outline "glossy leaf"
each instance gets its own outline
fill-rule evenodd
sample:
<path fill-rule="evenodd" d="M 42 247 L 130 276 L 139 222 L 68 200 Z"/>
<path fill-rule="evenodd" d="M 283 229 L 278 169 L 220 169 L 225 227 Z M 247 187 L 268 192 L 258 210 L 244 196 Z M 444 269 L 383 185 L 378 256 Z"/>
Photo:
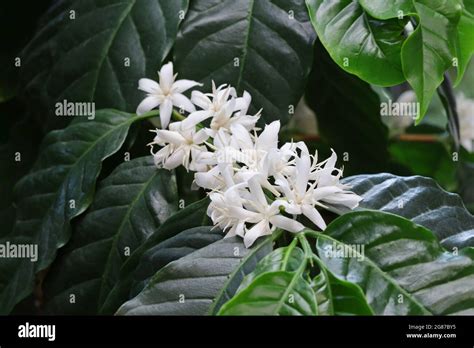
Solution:
<path fill-rule="evenodd" d="M 365 11 L 373 17 L 379 19 L 388 19 L 406 16 L 414 11 L 413 0 L 394 0 L 384 1 L 362 0 L 358 0 L 359 4 L 362 6 Z"/>
<path fill-rule="evenodd" d="M 373 311 L 368 304 L 362 289 L 356 284 L 337 278 L 334 274 L 325 267 L 321 267 L 321 273 L 314 279 L 312 284 L 316 295 L 319 315 L 334 315 L 338 316 L 353 315 L 373 315 Z"/>
<path fill-rule="evenodd" d="M 263 273 L 222 307 L 218 315 L 317 315 L 317 307 L 315 295 L 309 283 L 303 278 L 299 272 L 276 271 Z"/>
<path fill-rule="evenodd" d="M 463 0 L 463 10 L 457 29 L 459 41 L 458 56 L 458 71 L 456 81 L 456 86 L 460 83 L 473 54 L 474 54 L 474 0 Z"/>
<path fill-rule="evenodd" d="M 291 115 L 291 104 L 295 107 L 303 92 L 306 78 L 310 71 L 312 60 L 312 48 L 315 36 L 309 20 L 304 0 L 196 0 L 191 2 L 190 8 L 177 39 L 174 53 L 179 73 L 184 77 L 204 82 L 206 89 L 210 87 L 211 80 L 215 80 L 216 84 L 232 84 L 241 94 L 245 89 L 253 96 L 253 113 L 263 108 L 263 120 L 267 123 L 278 119 L 285 123 Z"/>
<path fill-rule="evenodd" d="M 117 282 L 115 283 L 100 309 L 100 314 L 113 314 L 126 301 L 130 298 L 130 293 L 134 284 L 135 271 L 140 264 L 142 257 L 147 251 L 186 230 L 208 224 L 206 210 L 209 203 L 207 198 L 200 201 L 193 203 L 174 214 L 168 219 L 136 250 L 131 255 L 124 263 L 121 267 Z"/>
<path fill-rule="evenodd" d="M 22 62 L 20 89 L 23 95 L 38 108 L 37 103 L 53 113 L 56 103 L 65 100 L 75 102 L 95 102 L 95 108 L 113 108 L 134 113 L 137 106 L 143 97 L 143 93 L 137 89 L 137 82 L 141 77 L 157 78 L 157 71 L 173 45 L 183 13 L 187 10 L 188 0 L 166 1 L 162 0 L 66 0 L 56 3 L 43 18 L 39 31 L 21 54 Z M 56 127 L 68 122 L 68 118 L 51 117 L 46 120 L 49 127 Z"/>
<path fill-rule="evenodd" d="M 84 212 L 91 203 L 95 188 L 95 183 L 100 172 L 103 160 L 117 152 L 124 142 L 131 124 L 149 116 L 135 117 L 129 114 L 111 110 L 97 111 L 94 121 L 80 118 L 64 130 L 50 132 L 43 141 L 41 154 L 30 173 L 19 181 L 15 188 L 15 198 L 17 209 L 16 223 L 13 231 L 1 240 L 3 242 L 37 244 L 39 253 L 37 262 L 33 263 L 25 259 L 10 259 L 0 264 L 0 313 L 8 312 L 13 305 L 31 292 L 35 273 L 48 267 L 54 259 L 57 251 L 67 243 L 70 237 L 70 220 Z"/>
<path fill-rule="evenodd" d="M 263 250 L 268 248 L 271 238 L 267 238 L 251 249 L 246 249 L 240 237 L 233 237 L 218 241 L 169 264 L 154 275 L 145 289 L 138 295 L 121 306 L 117 313 L 119 315 L 201 315 L 207 313 L 215 298 L 233 275 L 240 272 L 244 275 L 251 271 L 246 269 L 249 264 L 247 257 L 253 258 L 261 253 L 251 251 L 257 249 Z M 258 259 L 249 263 L 255 265 Z"/>
<path fill-rule="evenodd" d="M 470 248 L 458 253 L 451 253 L 444 250 L 436 239 L 432 232 L 401 217 L 387 213 L 372 211 L 348 213 L 333 221 L 318 239 L 317 248 L 320 257 L 329 269 L 339 278 L 358 284 L 364 292 L 369 304 L 376 314 L 383 315 L 474 314 L 474 249 Z"/>
<path fill-rule="evenodd" d="M 162 268 L 171 262 L 179 259 L 191 253 L 217 241 L 223 238 L 224 234 L 221 230 L 217 229 L 212 226 L 201 226 L 185 230 L 163 242 L 158 244 L 145 252 L 142 257 L 139 264 L 134 273 L 134 285 L 131 294 L 133 297 L 139 294 L 145 287 L 153 275 Z"/>
<path fill-rule="evenodd" d="M 307 0 L 308 7 L 311 19 L 319 38 L 335 62 L 344 70 L 356 75 L 365 81 L 375 85 L 388 86 L 399 84 L 405 80 L 402 69 L 400 54 L 403 43 L 405 39 L 403 35 L 404 25 L 406 21 L 395 19 L 386 20 L 382 21 L 371 17 L 357 1 L 351 0 Z"/>
<path fill-rule="evenodd" d="M 315 295 L 308 281 L 303 277 L 307 265 L 305 253 L 293 243 L 286 247 L 277 249 L 260 261 L 255 270 L 244 279 L 237 293 L 231 300 L 224 304 L 218 314 L 223 315 L 317 315 L 317 307 Z"/>
<path fill-rule="evenodd" d="M 414 6 L 418 25 L 415 30 L 407 39 L 403 45 L 401 54 L 403 70 L 405 76 L 415 92 L 420 106 L 420 111 L 416 121 L 417 123 L 421 121 L 427 110 L 434 93 L 443 80 L 445 71 L 451 67 L 456 56 L 457 28 L 461 12 L 461 7 L 457 0 L 414 0 Z"/>
<path fill-rule="evenodd" d="M 474 246 L 474 216 L 468 212 L 459 196 L 445 191 L 432 179 L 418 176 L 406 177 L 401 177 L 390 174 L 383 173 L 371 175 L 359 175 L 346 178 L 343 182 L 352 186 L 352 190 L 363 197 L 360 204 L 361 208 L 367 208 L 396 214 L 404 217 L 431 230 L 438 238 L 442 246 L 450 250 L 455 247 L 459 249 L 468 246 Z"/>
<path fill-rule="evenodd" d="M 88 212 L 77 224 L 72 238 L 52 267 L 44 285 L 44 291 L 47 297 L 46 312 L 56 314 L 95 314 L 117 279 L 120 268 L 130 254 L 136 250 L 177 208 L 177 190 L 174 177 L 168 170 L 157 170 L 151 155 L 126 162 L 116 168 L 111 175 L 101 182 L 93 204 Z M 70 304 L 70 294 L 75 295 L 75 302 Z"/>

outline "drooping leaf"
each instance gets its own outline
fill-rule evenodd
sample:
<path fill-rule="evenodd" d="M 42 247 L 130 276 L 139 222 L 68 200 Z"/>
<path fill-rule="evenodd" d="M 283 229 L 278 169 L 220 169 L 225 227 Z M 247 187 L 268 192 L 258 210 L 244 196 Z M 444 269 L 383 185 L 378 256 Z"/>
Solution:
<path fill-rule="evenodd" d="M 45 309 L 47 313 L 60 314 L 95 314 L 116 281 L 122 264 L 171 214 L 177 207 L 176 183 L 170 171 L 157 169 L 151 155 L 126 162 L 116 168 L 112 174 L 100 183 L 94 202 L 86 215 L 77 223 L 72 239 L 52 266 L 43 288 L 47 298 Z M 70 303 L 70 297 L 74 293 L 75 303 Z"/>
<path fill-rule="evenodd" d="M 317 308 L 316 297 L 308 281 L 303 277 L 307 264 L 306 255 L 299 247 L 295 247 L 295 242 L 286 247 L 280 248 L 274 251 L 259 262 L 255 270 L 245 278 L 236 295 L 221 307 L 218 315 L 317 315 Z"/>
<path fill-rule="evenodd" d="M 417 19 L 417 25 L 414 31 L 407 39 L 403 45 L 401 53 L 403 70 L 405 76 L 415 92 L 420 106 L 419 114 L 416 120 L 417 124 L 421 121 L 427 110 L 431 100 L 437 88 L 443 81 L 445 71 L 451 67 L 457 54 L 457 27 L 462 9 L 457 0 L 414 0 L 414 14 Z"/>
<path fill-rule="evenodd" d="M 330 270 L 339 278 L 358 284 L 364 292 L 369 304 L 376 314 L 383 315 L 474 314 L 474 249 L 468 248 L 458 253 L 449 253 L 442 248 L 432 232 L 401 217 L 392 214 L 374 211 L 363 211 L 345 214 L 332 222 L 318 238 L 317 245 L 319 256 Z"/>
<path fill-rule="evenodd" d="M 240 93 L 246 90 L 253 96 L 253 113 L 263 107 L 263 121 L 267 123 L 278 119 L 285 123 L 291 114 L 291 105 L 295 107 L 303 92 L 306 78 L 310 71 L 312 60 L 312 48 L 315 36 L 309 20 L 304 0 L 194 0 L 191 4 L 187 17 L 184 21 L 176 42 L 175 57 L 179 73 L 184 77 L 204 82 L 205 88 L 209 88 L 211 80 L 215 80 L 217 84 L 232 84 Z"/>
<path fill-rule="evenodd" d="M 134 112 L 143 95 L 137 88 L 137 82 L 141 77 L 157 78 L 156 72 L 172 47 L 177 33 L 179 24 L 188 5 L 188 0 L 167 1 L 163 0 L 61 0 L 46 14 L 36 35 L 21 54 L 22 59 L 21 80 L 20 84 L 21 92 L 37 109 L 39 105 L 54 112 L 55 104 L 64 100 L 75 102 L 95 102 L 96 109 L 105 108 L 114 108 L 125 111 Z M 67 122 L 68 118 L 52 117 L 46 120 L 48 127 L 57 127 Z"/>
<path fill-rule="evenodd" d="M 221 230 L 213 228 L 212 226 L 201 226 L 185 230 L 146 251 L 143 255 L 139 264 L 134 273 L 134 285 L 132 289 L 131 296 L 136 296 L 144 289 L 153 275 L 162 268 L 171 262 L 179 259 L 191 253 L 217 241 L 223 238 L 224 235 Z"/>
<path fill-rule="evenodd" d="M 313 281 L 312 285 L 316 295 L 318 306 L 318 315 L 335 315 L 339 316 L 350 315 L 373 315 L 373 311 L 368 304 L 364 294 L 360 287 L 355 284 L 338 278 L 329 270 L 325 267 L 321 267 L 321 272 Z"/>
<path fill-rule="evenodd" d="M 6 235 L 1 241 L 19 244 L 38 244 L 38 261 L 33 263 L 25 259 L 9 259 L 0 264 L 0 313 L 11 311 L 12 306 L 31 292 L 35 273 L 48 267 L 55 258 L 56 251 L 67 243 L 70 237 L 70 220 L 84 212 L 91 203 L 95 188 L 95 183 L 101 169 L 102 161 L 116 152 L 124 142 L 131 124 L 148 116 L 134 117 L 129 114 L 112 110 L 102 110 L 97 112 L 94 121 L 81 118 L 65 129 L 49 133 L 43 141 L 41 154 L 30 173 L 19 181 L 15 188 L 15 198 L 17 210 L 15 226 L 12 233 Z"/>
<path fill-rule="evenodd" d="M 349 160 L 344 163 L 345 173 L 366 173 L 386 170 L 388 156 L 388 132 L 380 117 L 380 99 L 368 84 L 358 78 L 343 71 L 334 63 L 322 45 L 318 41 L 315 48 L 315 58 L 306 93 L 306 100 L 309 106 L 315 111 L 321 136 L 337 153 L 342 155 L 347 153 Z"/>
<path fill-rule="evenodd" d="M 271 247 L 271 238 L 266 238 L 251 249 L 246 249 L 240 237 L 233 237 L 218 241 L 169 264 L 154 275 L 145 289 L 138 295 L 121 306 L 117 313 L 119 315 L 202 315 L 207 313 L 214 300 L 220 291 L 235 274 L 240 273 L 239 278 L 252 270 L 247 269 L 250 264 L 254 266 L 263 252 Z M 251 262 L 247 258 L 258 258 Z"/>
<path fill-rule="evenodd" d="M 382 173 L 371 175 L 359 175 L 347 178 L 343 182 L 351 186 L 353 191 L 363 197 L 360 204 L 361 208 L 367 208 L 397 214 L 429 229 L 436 235 L 443 247 L 450 249 L 455 247 L 460 249 L 467 246 L 474 246 L 474 216 L 468 212 L 459 196 L 445 191 L 432 179 L 418 176 L 401 177 L 390 174 Z"/>
<path fill-rule="evenodd" d="M 191 204 L 180 210 L 168 219 L 125 261 L 121 268 L 117 281 L 112 288 L 100 309 L 100 314 L 113 314 L 126 301 L 130 298 L 129 295 L 134 283 L 135 272 L 141 261 L 144 253 L 178 234 L 183 231 L 208 224 L 206 212 L 209 201 L 207 198 Z"/>
<path fill-rule="evenodd" d="M 400 53 L 404 39 L 403 32 L 406 21 L 397 19 L 379 20 L 372 17 L 367 13 L 357 0 L 307 0 L 311 20 L 320 40 L 334 61 L 343 69 L 372 84 L 383 86 L 389 86 L 399 84 L 405 80 L 402 69 Z"/>
<path fill-rule="evenodd" d="M 459 85 L 463 77 L 470 60 L 474 52 L 474 0 L 463 0 L 463 11 L 460 19 L 458 25 L 457 29 L 459 41 L 458 54 L 458 71 L 456 80 L 455 84 Z"/>

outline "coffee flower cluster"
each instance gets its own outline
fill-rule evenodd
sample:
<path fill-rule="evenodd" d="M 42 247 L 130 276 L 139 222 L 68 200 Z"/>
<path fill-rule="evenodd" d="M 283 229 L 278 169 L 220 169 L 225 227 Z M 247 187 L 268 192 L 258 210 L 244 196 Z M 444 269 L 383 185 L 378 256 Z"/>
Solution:
<path fill-rule="evenodd" d="M 322 208 L 341 213 L 357 206 L 361 198 L 339 182 L 343 170 L 335 168 L 337 157 L 334 151 L 328 159 L 318 163 L 317 153 L 311 156 L 304 142 L 288 143 L 278 146 L 279 121 L 275 121 L 260 129 L 256 127 L 260 112 L 255 115 L 248 115 L 251 97 L 246 91 L 240 98 L 233 87 L 225 85 L 216 87 L 213 82 L 211 94 L 193 90 L 189 99 L 181 93 L 200 84 L 187 80 L 175 80 L 172 63 L 167 63 L 159 73 L 159 83 L 148 79 L 140 79 L 139 88 L 149 93 L 147 97 L 139 106 L 137 113 L 143 113 L 159 106 L 162 129 L 156 129 L 151 151 L 157 166 L 171 170 L 181 165 L 195 173 L 193 185 L 208 190 L 211 202 L 207 212 L 215 225 L 227 232 L 227 236 L 242 236 L 246 247 L 250 247 L 258 237 L 270 234 L 277 228 L 292 232 L 301 231 L 305 226 L 296 219 L 302 214 L 322 230 L 327 226 L 318 209 Z M 169 123 L 173 107 L 189 112 L 188 116 L 176 122 Z"/>

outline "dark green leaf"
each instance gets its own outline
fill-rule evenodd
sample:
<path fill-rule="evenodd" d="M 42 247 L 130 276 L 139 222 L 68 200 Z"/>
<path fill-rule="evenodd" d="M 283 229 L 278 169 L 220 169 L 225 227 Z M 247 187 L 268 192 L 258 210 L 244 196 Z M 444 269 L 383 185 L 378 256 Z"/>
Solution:
<path fill-rule="evenodd" d="M 138 80 L 143 77 L 157 78 L 156 72 L 172 47 L 178 30 L 178 26 L 187 8 L 188 0 L 66 0 L 58 3 L 46 15 L 43 19 L 41 28 L 22 53 L 21 86 L 22 92 L 36 108 L 40 104 L 50 111 L 54 110 L 55 103 L 65 100 L 76 102 L 95 102 L 96 109 L 105 108 L 114 108 L 134 113 L 144 93 L 137 89 Z M 64 124 L 68 119 L 52 117 L 47 120 L 52 127 Z"/>
<path fill-rule="evenodd" d="M 14 304 L 30 293 L 33 286 L 33 278 L 35 273 L 48 267 L 55 258 L 56 251 L 67 243 L 70 237 L 70 220 L 84 212 L 91 203 L 94 193 L 96 180 L 100 172 L 103 160 L 119 150 L 124 142 L 131 123 L 149 116 L 133 117 L 129 114 L 111 110 L 97 111 L 94 121 L 81 118 L 63 130 L 50 132 L 43 141 L 41 154 L 30 173 L 19 181 L 15 188 L 15 197 L 17 212 L 15 227 L 12 233 L 4 237 L 1 241 L 19 244 L 38 244 L 38 261 L 33 263 L 26 259 L 10 259 L 0 264 L 0 313 L 8 312 Z"/>
<path fill-rule="evenodd" d="M 253 97 L 253 113 L 262 108 L 265 123 L 278 119 L 285 123 L 291 114 L 291 104 L 295 107 L 303 92 L 306 78 L 310 71 L 312 60 L 312 48 L 315 36 L 309 20 L 304 0 L 193 0 L 188 14 L 183 24 L 176 43 L 175 56 L 179 71 L 183 77 L 194 79 L 205 83 L 205 88 L 209 88 L 211 80 L 215 80 L 217 84 L 231 84 L 240 92 L 247 89 Z"/>
<path fill-rule="evenodd" d="M 217 241 L 223 238 L 224 235 L 222 231 L 211 226 L 201 226 L 188 229 L 151 248 L 144 253 L 138 266 L 134 273 L 134 285 L 131 294 L 134 297 L 142 291 L 148 283 L 150 278 L 158 271 L 169 263 L 179 259 L 191 253 Z"/>
<path fill-rule="evenodd" d="M 73 236 L 60 257 L 54 264 L 45 282 L 44 289 L 48 301 L 45 308 L 48 313 L 61 314 L 95 314 L 117 280 L 121 265 L 125 262 L 129 255 L 137 249 L 171 214 L 177 208 L 176 184 L 173 176 L 168 170 L 157 170 L 151 155 L 123 163 L 111 175 L 101 182 L 93 204 L 88 212 L 76 226 Z M 70 302 L 71 293 L 75 295 L 75 303 Z"/>
<path fill-rule="evenodd" d="M 267 238 L 250 249 L 246 249 L 240 237 L 233 237 L 218 241 L 194 252 L 180 259 L 169 264 L 154 275 L 145 289 L 137 296 L 120 307 L 117 314 L 124 315 L 199 315 L 207 313 L 214 300 L 233 278 L 237 275 L 240 279 L 251 270 L 247 269 L 250 264 L 254 266 L 259 259 L 250 261 L 248 259 L 260 256 L 262 250 L 268 250 L 272 242 L 271 238 Z"/>
<path fill-rule="evenodd" d="M 440 245 L 431 231 L 399 216 L 387 213 L 373 211 L 350 212 L 333 221 L 318 239 L 317 246 L 319 256 L 330 270 L 338 277 L 357 284 L 362 288 L 369 304 L 377 315 L 465 314 L 474 313 L 474 253 L 472 247 L 458 253 L 447 253 Z M 342 250 L 348 254 L 341 255 Z"/>
<path fill-rule="evenodd" d="M 193 203 L 174 214 L 168 219 L 136 250 L 125 262 L 121 268 L 118 280 L 111 290 L 100 310 L 101 314 L 113 314 L 123 303 L 129 299 L 130 290 L 132 289 L 134 280 L 134 273 L 140 263 L 143 254 L 150 249 L 185 230 L 196 227 L 208 224 L 206 217 L 206 210 L 210 200 L 206 199 Z"/>
<path fill-rule="evenodd" d="M 408 219 L 431 230 L 438 238 L 443 247 L 450 249 L 454 247 L 461 249 L 466 246 L 474 246 L 474 216 L 468 212 L 459 196 L 445 191 L 432 179 L 418 176 L 406 177 L 400 177 L 390 174 L 383 173 L 372 175 L 360 175 L 347 178 L 343 182 L 352 186 L 352 190 L 363 197 L 360 204 L 361 208 L 365 208 L 383 211 L 399 215 Z"/>

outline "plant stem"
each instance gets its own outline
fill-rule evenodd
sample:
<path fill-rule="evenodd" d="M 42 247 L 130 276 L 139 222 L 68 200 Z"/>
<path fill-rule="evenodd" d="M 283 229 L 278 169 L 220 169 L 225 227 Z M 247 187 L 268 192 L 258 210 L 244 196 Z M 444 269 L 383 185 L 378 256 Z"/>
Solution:
<path fill-rule="evenodd" d="M 448 127 L 449 131 L 453 137 L 454 141 L 455 149 L 459 150 L 460 145 L 459 120 L 456 104 L 456 100 L 454 95 L 452 86 L 449 75 L 446 72 L 444 75 L 444 79 L 440 87 L 438 87 L 437 92 L 442 102 L 448 117 Z"/>

